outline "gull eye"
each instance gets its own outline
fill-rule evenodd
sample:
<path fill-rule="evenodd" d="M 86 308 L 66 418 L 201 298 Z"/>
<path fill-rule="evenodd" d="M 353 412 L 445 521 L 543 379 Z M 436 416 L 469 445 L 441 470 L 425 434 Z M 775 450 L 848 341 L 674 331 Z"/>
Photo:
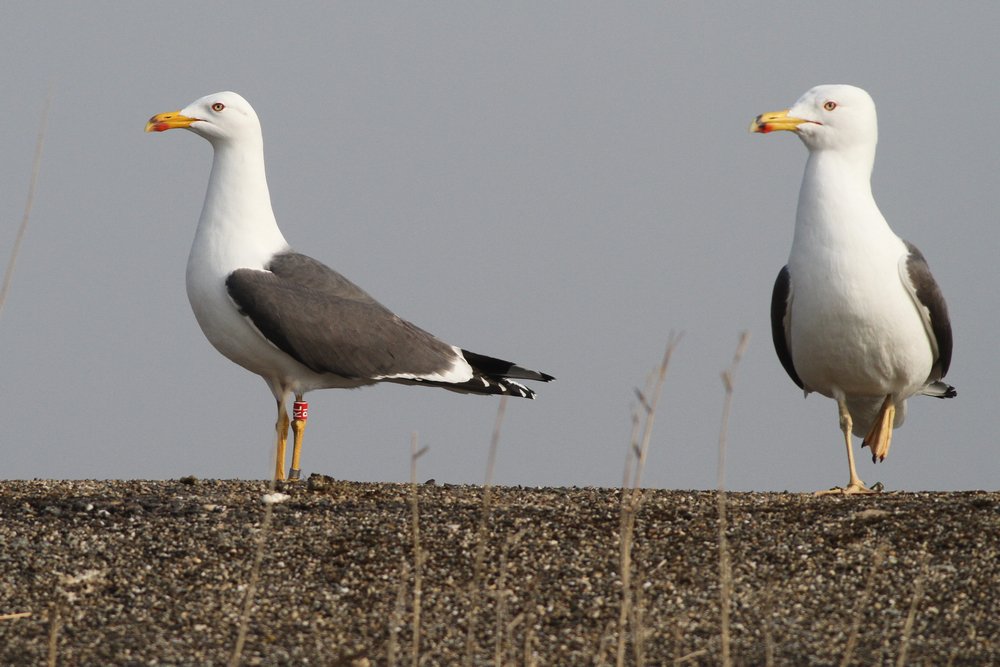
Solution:
<path fill-rule="evenodd" d="M 217 112 L 221 112 L 225 109 L 225 105 L 224 104 L 220 102 L 215 102 L 217 103 L 213 103 L 211 107 L 213 111 Z"/>
<path fill-rule="evenodd" d="M 823 106 L 824 109 L 828 111 L 832 111 L 836 109 L 837 107 L 837 103 L 833 101 L 827 101 Z"/>

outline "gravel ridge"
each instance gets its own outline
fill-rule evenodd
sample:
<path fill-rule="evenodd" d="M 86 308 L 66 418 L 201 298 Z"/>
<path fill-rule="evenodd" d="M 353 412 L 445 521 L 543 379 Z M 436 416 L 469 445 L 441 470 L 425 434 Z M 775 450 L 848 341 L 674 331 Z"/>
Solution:
<path fill-rule="evenodd" d="M 235 640 L 263 524 L 269 523 L 242 663 L 269 665 L 410 665 L 414 579 L 412 499 L 417 492 L 421 565 L 420 665 L 486 664 L 589 665 L 614 664 L 622 589 L 619 573 L 621 489 L 492 487 L 485 522 L 482 486 L 355 483 L 314 475 L 306 482 L 278 489 L 290 497 L 267 506 L 267 482 L 214 480 L 0 481 L 0 665 L 45 665 L 52 638 L 60 665 L 226 665 Z M 1000 665 L 1000 492 L 886 493 L 860 499 L 785 493 L 727 493 L 727 538 L 732 567 L 731 647 L 735 664 L 839 665 L 857 623 L 851 665 L 896 664 L 902 651 L 909 665 Z M 646 490 L 637 513 L 632 553 L 635 608 L 627 631 L 626 664 L 720 664 L 721 654 L 719 583 L 718 495 L 711 491 Z M 477 576 L 476 553 L 480 542 L 485 548 Z"/>

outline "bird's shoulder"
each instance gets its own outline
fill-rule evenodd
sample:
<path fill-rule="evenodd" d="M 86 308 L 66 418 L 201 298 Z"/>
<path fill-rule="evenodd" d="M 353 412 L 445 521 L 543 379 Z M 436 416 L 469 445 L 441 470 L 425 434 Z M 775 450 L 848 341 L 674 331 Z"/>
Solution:
<path fill-rule="evenodd" d="M 346 277 L 323 263 L 307 255 L 293 251 L 285 251 L 274 256 L 265 266 L 265 271 L 273 276 L 272 280 L 288 289 L 311 292 L 318 297 L 330 299 L 340 299 L 371 304 L 377 304 L 376 300 L 364 290 Z"/>

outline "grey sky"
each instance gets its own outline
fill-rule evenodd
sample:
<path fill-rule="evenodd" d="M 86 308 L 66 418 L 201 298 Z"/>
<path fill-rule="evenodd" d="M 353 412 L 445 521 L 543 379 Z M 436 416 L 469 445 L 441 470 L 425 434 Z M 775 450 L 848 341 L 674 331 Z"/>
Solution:
<path fill-rule="evenodd" d="M 226 88 L 244 94 L 262 118 L 271 194 L 279 223 L 290 243 L 347 275 L 396 312 L 452 343 L 555 374 L 536 402 L 510 401 L 503 428 L 495 479 L 509 485 L 619 485 L 636 388 L 657 364 L 670 331 L 685 332 L 666 382 L 645 478 L 650 487 L 713 488 L 723 391 L 720 377 L 744 328 L 753 336 L 737 381 L 729 439 L 727 478 L 731 489 L 814 490 L 847 481 L 835 403 L 815 394 L 806 401 L 782 369 L 771 347 L 768 311 L 772 282 L 788 255 L 805 149 L 792 135 L 751 136 L 746 128 L 755 114 L 786 107 L 815 83 L 850 83 L 868 89 L 879 108 L 880 142 L 874 177 L 875 196 L 895 232 L 922 248 L 949 302 L 957 347 L 948 379 L 960 392 L 953 401 L 916 398 L 884 464 L 859 454 L 859 474 L 892 490 L 997 488 L 998 244 L 1000 62 L 994 41 L 1000 6 L 993 3 L 768 3 L 766 7 L 711 3 L 576 3 L 286 4 L 7 3 L 0 24 L 0 100 L 0 248 L 5 262 L 23 209 L 40 113 L 50 83 L 54 91 L 37 201 L 0 328 L 0 428 L 4 441 L 0 477 L 267 477 L 272 469 L 273 400 L 263 381 L 221 357 L 204 339 L 187 304 L 183 274 L 211 163 L 210 145 L 191 133 L 142 134 L 147 117 Z M 355 480 L 407 480 L 410 432 L 430 447 L 418 476 L 456 483 L 482 481 L 497 401 L 420 388 L 380 386 L 358 390 L 312 392 L 302 468 Z"/>

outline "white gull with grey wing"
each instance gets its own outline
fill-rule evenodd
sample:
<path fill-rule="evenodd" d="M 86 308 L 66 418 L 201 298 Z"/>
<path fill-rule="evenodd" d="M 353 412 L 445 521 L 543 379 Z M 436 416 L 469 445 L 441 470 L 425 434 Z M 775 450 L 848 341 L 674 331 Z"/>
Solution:
<path fill-rule="evenodd" d="M 907 399 L 919 393 L 948 398 L 955 395 L 954 389 L 940 381 L 949 368 L 952 349 L 952 335 L 945 302 L 921 252 L 894 234 L 875 203 L 870 184 L 877 141 L 877 122 L 874 102 L 863 89 L 845 85 L 822 85 L 809 90 L 789 110 L 759 115 L 750 128 L 755 132 L 794 131 L 810 151 L 800 189 L 793 240 L 788 262 L 779 274 L 772 297 L 772 332 L 778 357 L 791 377 L 806 393 L 816 391 L 837 401 L 851 469 L 849 485 L 837 491 L 856 494 L 868 491 L 855 471 L 850 432 L 864 438 L 863 445 L 871 448 L 873 459 L 883 460 L 890 449 L 892 430 L 904 422 Z"/>
<path fill-rule="evenodd" d="M 261 127 L 255 111 L 238 93 L 222 92 L 199 99 L 181 110 L 157 115 L 147 123 L 147 132 L 186 128 L 207 139 L 214 147 L 214 158 L 204 205 L 187 264 L 187 291 L 193 311 L 206 337 L 225 357 L 265 378 L 278 404 L 276 479 L 283 479 L 284 446 L 290 424 L 295 435 L 291 477 L 299 476 L 299 452 L 304 420 L 289 421 L 285 403 L 292 394 L 301 402 L 304 393 L 313 389 L 357 387 L 383 381 L 443 387 L 460 393 L 501 394 L 532 398 L 535 393 L 515 379 L 550 381 L 552 376 L 447 344 L 389 311 L 349 280 L 316 260 L 292 250 L 279 229 L 273 213 L 266 178 Z"/>

